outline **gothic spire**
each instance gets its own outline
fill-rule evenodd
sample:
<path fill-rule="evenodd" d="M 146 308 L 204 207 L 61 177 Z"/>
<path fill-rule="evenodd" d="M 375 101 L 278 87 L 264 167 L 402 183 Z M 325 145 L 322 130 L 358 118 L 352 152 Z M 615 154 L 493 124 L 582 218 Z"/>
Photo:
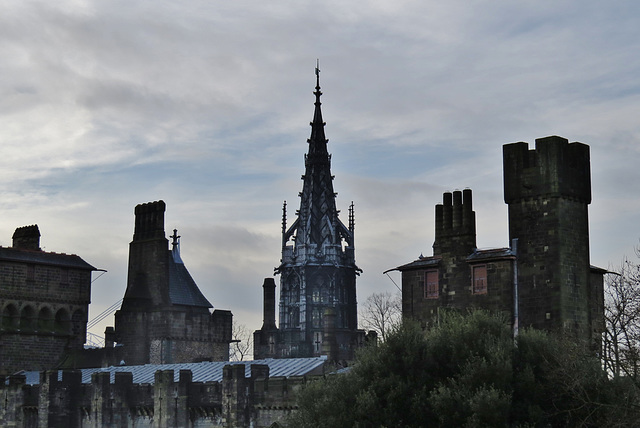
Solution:
<path fill-rule="evenodd" d="M 307 159 L 307 163 L 311 162 L 315 163 L 328 164 L 330 157 L 327 150 L 327 141 L 324 131 L 325 122 L 323 121 L 321 109 L 321 103 L 320 98 L 322 94 L 319 81 L 320 70 L 318 61 L 315 69 L 316 79 L 316 85 L 314 93 L 315 97 L 315 107 L 313 120 L 310 124 L 312 128 L 311 135 L 307 142 L 310 144 Z"/>

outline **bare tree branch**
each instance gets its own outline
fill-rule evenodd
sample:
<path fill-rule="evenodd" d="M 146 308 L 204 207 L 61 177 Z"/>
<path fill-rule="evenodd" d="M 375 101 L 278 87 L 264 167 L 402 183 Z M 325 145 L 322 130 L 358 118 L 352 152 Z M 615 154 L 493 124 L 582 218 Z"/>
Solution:
<path fill-rule="evenodd" d="M 383 293 L 375 293 L 369 296 L 361 307 L 360 315 L 362 328 L 376 331 L 382 342 L 385 340 L 390 331 L 398 325 L 401 319 L 401 298 L 399 293 L 392 294 L 388 291 Z"/>
<path fill-rule="evenodd" d="M 605 331 L 603 335 L 603 364 L 610 376 L 616 377 L 625 376 L 634 381 L 636 385 L 640 385 L 640 265 L 625 258 L 617 274 L 608 276 L 605 289 L 605 306 L 604 310 L 605 324 Z M 640 257 L 640 248 L 636 248 L 636 254 Z"/>
<path fill-rule="evenodd" d="M 232 342 L 230 345 L 230 361 L 242 361 L 252 355 L 253 351 L 253 336 L 250 330 L 243 324 L 238 324 L 234 321 L 232 325 Z"/>

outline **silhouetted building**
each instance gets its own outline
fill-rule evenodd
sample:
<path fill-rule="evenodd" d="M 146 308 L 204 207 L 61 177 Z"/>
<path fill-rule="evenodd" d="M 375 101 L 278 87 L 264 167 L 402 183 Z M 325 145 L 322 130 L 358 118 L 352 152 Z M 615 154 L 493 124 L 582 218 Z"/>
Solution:
<path fill-rule="evenodd" d="M 421 320 L 425 325 L 434 321 L 442 308 L 481 308 L 502 311 L 514 317 L 517 300 L 518 325 L 548 330 L 568 330 L 577 336 L 598 345 L 603 327 L 603 270 L 589 265 L 588 205 L 591 201 L 589 146 L 579 143 L 570 143 L 564 138 L 554 136 L 536 140 L 536 150 L 529 150 L 527 142 L 504 145 L 504 198 L 508 206 L 510 247 L 486 250 L 477 250 L 475 215 L 472 206 L 472 194 L 470 189 L 444 194 L 443 203 L 436 206 L 436 229 L 433 255 L 396 268 L 402 272 L 402 308 L 404 317 Z M 517 299 L 513 293 L 517 283 Z"/>
<path fill-rule="evenodd" d="M 127 287 L 121 307 L 115 314 L 115 335 L 107 328 L 107 343 L 112 346 L 114 339 L 121 349 L 115 354 L 127 364 L 152 364 L 190 362 L 208 360 L 228 360 L 231 335 L 232 315 L 230 311 L 220 310 L 210 312 L 211 304 L 203 295 L 189 273 L 180 257 L 179 238 L 175 229 L 171 249 L 165 236 L 164 223 L 165 202 L 159 201 L 135 206 L 135 229 L 130 248 Z"/>
<path fill-rule="evenodd" d="M 286 203 L 283 208 L 282 231 L 282 255 L 280 267 L 275 268 L 280 277 L 279 329 L 275 321 L 275 283 L 271 277 L 264 280 L 264 323 L 261 330 L 254 332 L 254 355 L 256 359 L 268 357 L 305 357 L 321 355 L 328 355 L 331 360 L 350 360 L 353 356 L 353 350 L 364 341 L 364 331 L 357 329 L 356 277 L 360 271 L 355 262 L 354 229 L 355 222 L 353 204 L 349 207 L 349 225 L 347 226 L 339 219 L 331 171 L 331 156 L 328 152 L 321 110 L 319 72 L 316 67 L 317 83 L 314 94 L 316 99 L 308 152 L 305 158 L 305 173 L 302 177 L 303 183 L 300 205 L 293 223 L 287 228 Z"/>
<path fill-rule="evenodd" d="M 0 305 L 2 320 L 0 331 L 0 374 L 6 375 L 21 370 L 39 370 L 55 367 L 67 352 L 82 349 L 85 342 L 88 307 L 90 302 L 91 272 L 97 270 L 78 256 L 42 251 L 39 244 L 40 234 L 37 224 L 15 229 L 12 247 L 0 247 Z"/>

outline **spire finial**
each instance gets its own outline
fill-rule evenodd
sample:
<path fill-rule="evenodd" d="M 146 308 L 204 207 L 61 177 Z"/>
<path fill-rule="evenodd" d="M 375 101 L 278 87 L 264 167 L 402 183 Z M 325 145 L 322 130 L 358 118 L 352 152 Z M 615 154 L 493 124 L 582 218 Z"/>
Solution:
<path fill-rule="evenodd" d="M 354 208 L 354 204 L 352 200 L 349 209 L 349 230 L 353 235 L 355 228 L 355 223 Z"/>
<path fill-rule="evenodd" d="M 315 73 L 317 78 L 316 87 L 316 91 L 317 101 L 319 101 L 319 97 L 321 94 L 320 90 L 319 77 L 320 72 L 319 65 L 319 59 L 317 59 L 316 62 Z"/>
<path fill-rule="evenodd" d="M 177 245 L 179 249 L 179 240 L 180 236 L 178 235 L 177 234 L 177 229 L 173 229 L 173 235 L 171 236 L 172 240 L 172 248 L 175 248 Z"/>
<path fill-rule="evenodd" d="M 173 229 L 173 235 L 169 237 L 172 238 L 172 248 L 171 252 L 173 256 L 174 261 L 177 263 L 183 263 L 180 256 L 180 237 L 177 233 L 177 229 Z"/>

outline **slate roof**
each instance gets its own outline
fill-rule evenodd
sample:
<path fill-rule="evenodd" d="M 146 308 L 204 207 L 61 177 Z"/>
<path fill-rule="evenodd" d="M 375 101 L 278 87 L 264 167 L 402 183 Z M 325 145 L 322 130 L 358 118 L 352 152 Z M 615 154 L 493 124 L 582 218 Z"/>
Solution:
<path fill-rule="evenodd" d="M 470 255 L 465 260 L 473 262 L 478 261 L 492 260 L 509 259 L 514 259 L 515 255 L 510 248 L 493 248 L 489 249 L 483 249 L 481 250 L 477 249 Z"/>
<path fill-rule="evenodd" d="M 422 255 L 419 259 L 407 264 L 394 268 L 388 270 L 382 273 L 385 273 L 396 270 L 401 271 L 413 269 L 432 267 L 437 266 L 442 258 L 438 257 L 422 257 Z"/>
<path fill-rule="evenodd" d="M 172 251 L 169 257 L 169 295 L 171 303 L 178 305 L 195 306 L 209 308 L 214 307 L 204 296 L 189 273 L 181 259 L 178 251 Z"/>
<path fill-rule="evenodd" d="M 0 261 L 7 261 L 46 265 L 80 269 L 93 271 L 97 269 L 78 256 L 73 254 L 72 255 L 61 253 L 48 252 L 35 250 L 28 250 L 9 247 L 0 247 Z"/>
<path fill-rule="evenodd" d="M 180 370 L 191 370 L 193 382 L 222 382 L 223 367 L 227 365 L 245 365 L 245 377 L 251 376 L 251 364 L 263 364 L 269 366 L 269 377 L 281 377 L 300 376 L 319 373 L 327 360 L 326 356 L 319 357 L 274 359 L 268 359 L 249 361 L 232 362 L 228 361 L 172 364 L 151 364 L 132 366 L 114 366 L 102 368 L 79 369 L 82 373 L 82 383 L 90 383 L 92 373 L 107 372 L 111 373 L 110 382 L 115 382 L 115 372 L 131 372 L 133 376 L 133 382 L 138 384 L 142 383 L 153 384 L 156 371 L 161 370 L 174 370 L 174 381 L 178 382 Z M 26 375 L 26 383 L 31 385 L 39 384 L 40 372 L 36 371 L 23 371 L 17 374 Z M 62 380 L 62 370 L 58 370 L 58 379 Z"/>

